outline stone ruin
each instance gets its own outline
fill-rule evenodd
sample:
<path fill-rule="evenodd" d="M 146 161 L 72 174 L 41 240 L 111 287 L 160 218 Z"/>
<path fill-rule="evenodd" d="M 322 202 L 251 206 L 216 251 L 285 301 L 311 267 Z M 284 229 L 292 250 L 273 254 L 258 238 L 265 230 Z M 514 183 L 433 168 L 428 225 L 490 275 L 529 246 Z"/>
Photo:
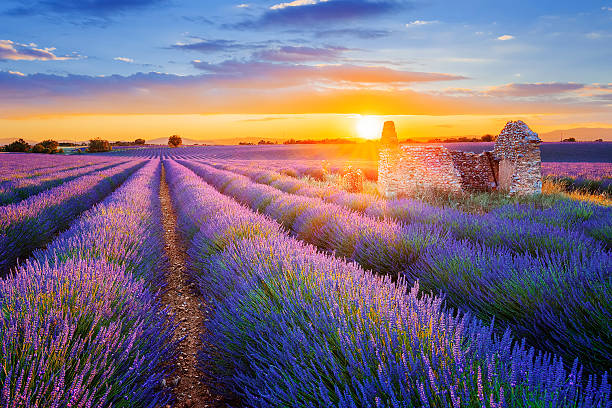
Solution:
<path fill-rule="evenodd" d="M 458 192 L 463 191 L 485 191 L 500 190 L 513 194 L 528 194 L 541 193 L 542 183 L 540 149 L 540 138 L 523 121 L 509 121 L 496 139 L 493 151 L 487 151 L 479 154 L 452 150 L 440 145 L 399 145 L 394 123 L 388 120 L 384 125 L 380 143 L 378 170 L 378 188 L 380 193 L 388 197 L 393 197 L 399 194 L 410 194 L 417 190 L 436 188 Z"/>
<path fill-rule="evenodd" d="M 349 192 L 357 193 L 363 191 L 363 184 L 364 178 L 362 170 L 356 169 L 349 165 L 342 173 L 342 188 Z"/>

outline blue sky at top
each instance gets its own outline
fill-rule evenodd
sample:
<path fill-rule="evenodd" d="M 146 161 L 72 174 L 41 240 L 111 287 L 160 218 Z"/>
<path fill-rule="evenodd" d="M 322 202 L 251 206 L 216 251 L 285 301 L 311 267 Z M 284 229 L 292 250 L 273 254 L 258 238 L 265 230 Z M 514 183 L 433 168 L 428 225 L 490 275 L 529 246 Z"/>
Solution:
<path fill-rule="evenodd" d="M 303 77 L 302 89 L 324 81 L 326 90 L 338 84 L 343 89 L 362 89 L 405 91 L 453 97 L 494 96 L 504 100 L 539 101 L 595 107 L 598 111 L 610 107 L 612 79 L 612 1 L 477 1 L 334 0 L 260 1 L 238 2 L 224 1 L 127 0 L 4 0 L 0 6 L 0 98 L 27 105 L 37 98 L 94 95 L 109 89 L 118 91 L 123 88 L 150 91 L 150 87 L 191 86 L 220 80 L 227 91 L 266 77 L 265 87 L 287 89 L 299 86 L 291 80 Z M 358 71 L 359 78 L 345 81 L 335 67 L 349 67 L 347 72 Z M 427 79 L 387 79 L 404 73 L 431 74 Z M 362 77 L 382 74 L 386 79 L 370 81 Z"/>

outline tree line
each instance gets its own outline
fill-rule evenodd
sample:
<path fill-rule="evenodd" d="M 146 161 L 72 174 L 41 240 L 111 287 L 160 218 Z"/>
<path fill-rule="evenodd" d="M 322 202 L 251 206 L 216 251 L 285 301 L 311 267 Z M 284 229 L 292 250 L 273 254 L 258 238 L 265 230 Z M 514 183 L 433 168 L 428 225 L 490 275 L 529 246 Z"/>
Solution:
<path fill-rule="evenodd" d="M 91 153 L 107 152 L 112 150 L 112 146 L 136 146 L 145 145 L 146 141 L 140 137 L 131 142 L 122 141 L 110 142 L 107 140 L 97 138 L 89 140 L 89 143 L 78 144 L 74 143 L 62 142 L 61 143 L 51 139 L 45 140 L 32 146 L 21 137 L 15 141 L 7 145 L 0 147 L 0 151 L 9 152 L 34 153 L 57 154 L 65 152 L 60 146 L 66 147 L 87 146 L 85 151 Z M 173 135 L 169 138 L 168 145 L 171 147 L 179 147 L 182 143 L 182 139 L 177 135 Z"/>

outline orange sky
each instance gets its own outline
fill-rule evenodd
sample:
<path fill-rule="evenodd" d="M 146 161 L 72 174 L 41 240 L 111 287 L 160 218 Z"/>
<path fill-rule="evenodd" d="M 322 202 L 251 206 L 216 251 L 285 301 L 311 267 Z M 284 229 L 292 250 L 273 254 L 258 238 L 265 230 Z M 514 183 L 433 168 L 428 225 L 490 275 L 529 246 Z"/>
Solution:
<path fill-rule="evenodd" d="M 113 140 L 133 140 L 138 137 L 147 140 L 167 137 L 172 134 L 179 134 L 185 138 L 200 140 L 225 139 L 245 140 L 251 138 L 290 139 L 351 137 L 360 136 L 357 130 L 360 115 L 346 114 L 254 115 L 224 114 L 203 115 L 193 114 L 159 114 L 127 115 L 112 114 L 100 115 L 81 114 L 77 115 L 52 115 L 14 119 L 0 119 L 1 137 L 22 137 L 28 140 L 37 141 L 47 138 L 82 141 L 97 137 Z M 579 115 L 555 114 L 542 115 L 524 114 L 502 115 L 471 115 L 449 115 L 377 116 L 373 118 L 381 123 L 385 120 L 395 121 L 400 139 L 415 138 L 449 137 L 467 135 L 498 134 L 507 120 L 523 119 L 535 132 L 542 133 L 561 128 L 592 127 L 612 128 L 608 123 L 596 121 L 597 117 L 589 114 Z"/>

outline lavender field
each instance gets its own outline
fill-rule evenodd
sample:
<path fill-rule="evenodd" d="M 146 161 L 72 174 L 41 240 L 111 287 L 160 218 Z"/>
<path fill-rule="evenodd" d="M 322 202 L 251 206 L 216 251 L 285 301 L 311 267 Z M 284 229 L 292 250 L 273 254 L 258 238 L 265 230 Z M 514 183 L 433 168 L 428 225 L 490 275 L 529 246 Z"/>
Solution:
<path fill-rule="evenodd" d="M 263 153 L 265 147 L 209 147 L 196 146 L 179 148 L 151 147 L 80 156 L 0 155 L 0 362 L 0 407 L 163 407 L 186 401 L 184 406 L 311 407 L 612 407 L 612 206 L 607 204 L 611 196 L 612 164 L 604 160 L 546 161 L 541 165 L 547 181 L 558 190 L 523 199 L 491 194 L 385 198 L 375 192 L 376 164 L 368 155 L 317 156 L 313 147 L 276 149 L 284 154 Z M 367 181 L 363 193 L 348 193 L 338 183 L 338 174 L 348 162 L 363 169 Z"/>

